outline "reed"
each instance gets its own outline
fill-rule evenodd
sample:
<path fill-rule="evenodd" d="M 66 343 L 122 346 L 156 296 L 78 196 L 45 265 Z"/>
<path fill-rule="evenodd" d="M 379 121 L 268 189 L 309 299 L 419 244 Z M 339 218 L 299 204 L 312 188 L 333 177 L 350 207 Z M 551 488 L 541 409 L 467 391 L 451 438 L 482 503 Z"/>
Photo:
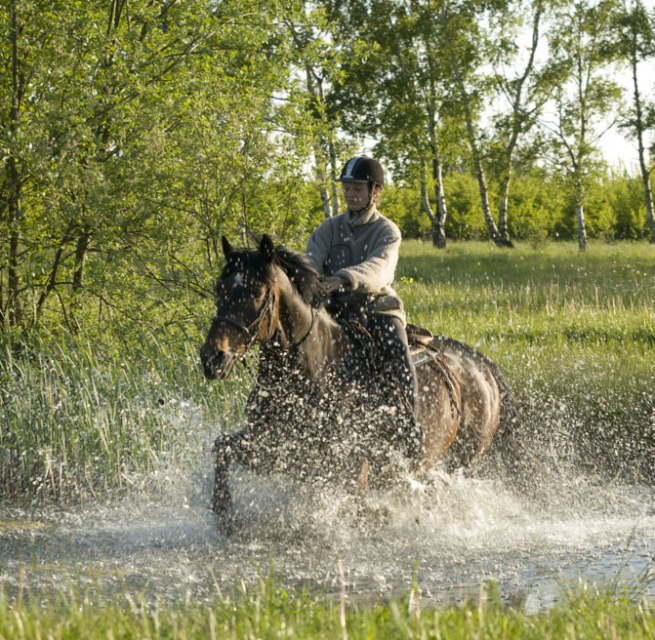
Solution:
<path fill-rule="evenodd" d="M 127 594 L 119 595 L 112 604 L 98 605 L 72 592 L 46 605 L 26 598 L 10 604 L 0 596 L 0 638 L 55 638 L 62 640 L 77 638 L 114 638 L 223 639 L 276 637 L 285 638 L 342 638 L 346 640 L 400 638 L 447 638 L 451 640 L 477 638 L 526 640 L 532 638 L 612 638 L 651 639 L 655 631 L 655 612 L 647 601 L 610 589 L 583 584 L 564 589 L 562 602 L 549 610 L 534 614 L 501 604 L 494 583 L 482 586 L 479 596 L 464 603 L 436 609 L 418 604 L 409 597 L 384 602 L 346 603 L 344 615 L 340 605 L 303 592 L 288 592 L 271 581 L 265 581 L 259 589 L 243 589 L 228 595 L 218 595 L 208 603 L 150 604 Z"/>
<path fill-rule="evenodd" d="M 229 415 L 228 400 L 239 399 L 241 393 L 238 378 L 211 393 L 206 391 L 195 353 L 185 343 L 180 346 L 152 339 L 144 349 L 100 348 L 83 338 L 45 339 L 31 337 L 17 353 L 7 346 L 0 369 L 3 401 L 0 408 L 0 496 L 24 501 L 81 500 L 102 493 L 122 493 L 147 484 L 154 469 L 182 464 L 189 453 L 189 433 L 201 433 L 205 413 Z"/>
<path fill-rule="evenodd" d="M 579 460 L 639 478 L 654 474 L 648 453 L 655 444 L 655 402 L 652 391 L 655 378 L 655 248 L 645 243 L 591 243 L 584 254 L 572 244 L 519 245 L 515 250 L 501 250 L 488 243 L 451 243 L 445 251 L 437 251 L 424 242 L 404 242 L 398 273 L 398 290 L 404 300 L 411 321 L 475 346 L 499 363 L 511 386 L 519 392 L 529 424 L 538 430 L 525 436 L 539 442 L 554 430 L 579 452 Z M 0 344 L 0 497 L 30 501 L 49 499 L 79 500 L 102 493 L 139 490 L 156 476 L 152 472 L 166 466 L 195 465 L 207 453 L 218 430 L 237 423 L 252 379 L 248 370 L 240 367 L 226 383 L 205 383 L 196 356 L 209 315 L 198 305 L 197 317 L 181 330 L 153 325 L 125 336 L 106 327 L 93 326 L 77 337 L 55 332 L 27 337 L 19 347 Z"/>

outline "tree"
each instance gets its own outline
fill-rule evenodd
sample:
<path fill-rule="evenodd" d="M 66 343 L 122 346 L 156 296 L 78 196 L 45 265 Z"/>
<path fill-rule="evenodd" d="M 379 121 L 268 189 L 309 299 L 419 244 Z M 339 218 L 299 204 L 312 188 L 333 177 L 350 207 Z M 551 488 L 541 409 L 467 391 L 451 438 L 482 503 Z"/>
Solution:
<path fill-rule="evenodd" d="M 376 154 L 388 160 L 398 181 L 420 183 L 420 200 L 416 205 L 430 218 L 434 245 L 442 248 L 446 243 L 445 224 L 447 215 L 446 196 L 443 184 L 444 150 L 448 145 L 445 132 L 449 130 L 453 140 L 457 140 L 458 125 L 447 115 L 447 75 L 444 70 L 446 42 L 441 36 L 437 0 L 411 0 L 402 4 L 391 0 L 366 1 L 356 0 L 347 2 L 337 0 L 326 3 L 330 23 L 338 26 L 334 32 L 335 40 L 342 53 L 343 80 L 333 95 L 334 106 L 342 115 L 343 128 L 350 136 L 376 139 Z M 430 181 L 433 185 L 436 210 L 433 210 L 429 194 Z"/>
<path fill-rule="evenodd" d="M 538 64 L 537 55 L 542 41 L 541 32 L 545 14 L 548 8 L 547 1 L 528 2 L 523 15 L 521 3 L 515 4 L 518 26 L 522 27 L 525 21 L 530 25 L 528 45 L 524 47 L 517 45 L 520 33 L 510 28 L 510 23 L 503 14 L 499 35 L 493 40 L 505 42 L 503 46 L 494 47 L 499 54 L 493 64 L 496 69 L 492 81 L 509 108 L 493 113 L 494 128 L 492 173 L 499 177 L 498 232 L 503 245 L 511 245 L 508 222 L 510 190 L 515 155 L 520 142 L 536 125 L 546 102 L 553 93 L 558 77 L 547 64 Z"/>
<path fill-rule="evenodd" d="M 330 22 L 323 7 L 309 3 L 303 3 L 303 8 L 293 16 L 286 15 L 284 21 L 289 31 L 293 47 L 292 64 L 304 78 L 304 88 L 292 90 L 289 97 L 290 105 L 299 100 L 302 107 L 311 118 L 298 118 L 305 130 L 296 130 L 296 135 L 309 137 L 312 151 L 316 179 L 319 189 L 324 217 L 328 218 L 339 214 L 340 204 L 336 186 L 337 162 L 337 131 L 339 119 L 338 113 L 332 107 L 331 93 L 339 82 L 339 51 L 331 44 Z"/>
<path fill-rule="evenodd" d="M 553 133 L 553 148 L 557 157 L 562 163 L 573 193 L 578 245 L 581 250 L 585 250 L 587 238 L 584 209 L 586 190 L 590 176 L 598 165 L 597 142 L 606 129 L 599 132 L 600 124 L 614 109 L 620 97 L 620 88 L 607 74 L 608 59 L 600 46 L 609 24 L 610 2 L 590 6 L 585 2 L 577 2 L 559 9 L 550 36 L 551 64 L 555 72 L 561 73 L 563 80 L 555 92 L 555 121 L 549 127 Z"/>
<path fill-rule="evenodd" d="M 279 16 L 297 9 L 282 0 L 262 6 L 252 0 L 189 3 L 113 0 L 50 2 L 47 11 L 36 0 L 14 0 L 0 8 L 0 131 L 0 213 L 2 248 L 0 267 L 0 304 L 3 330 L 26 329 L 48 321 L 76 331 L 83 318 L 123 319 L 126 326 L 138 326 L 154 316 L 159 322 L 176 321 L 176 312 L 168 302 L 181 300 L 186 292 L 205 293 L 214 277 L 220 252 L 216 245 L 222 233 L 290 232 L 305 224 L 304 216 L 279 216 L 279 211 L 293 211 L 299 197 L 295 183 L 308 159 L 303 148 L 295 145 L 287 116 L 273 104 L 276 90 L 286 90 L 289 80 L 289 44 Z M 146 302 L 142 294 L 154 281 L 160 294 Z"/>
<path fill-rule="evenodd" d="M 655 56 L 655 15 L 649 15 L 641 0 L 624 2 L 613 12 L 609 37 L 607 44 L 609 54 L 614 56 L 619 61 L 629 67 L 632 84 L 632 95 L 631 108 L 620 124 L 637 142 L 639 167 L 643 190 L 647 221 L 650 231 L 650 242 L 655 244 L 655 221 L 653 197 L 650 181 L 650 177 L 655 169 L 655 139 L 649 157 L 646 136 L 655 126 L 655 104 L 645 102 L 639 79 L 639 64 Z"/>

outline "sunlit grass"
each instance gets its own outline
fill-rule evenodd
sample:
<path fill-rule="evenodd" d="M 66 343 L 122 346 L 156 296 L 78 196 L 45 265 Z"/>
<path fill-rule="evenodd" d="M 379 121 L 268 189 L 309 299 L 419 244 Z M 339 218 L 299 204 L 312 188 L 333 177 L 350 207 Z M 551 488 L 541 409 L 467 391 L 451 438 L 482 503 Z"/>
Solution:
<path fill-rule="evenodd" d="M 396 283 L 412 322 L 476 346 L 499 364 L 513 388 L 527 396 L 535 411 L 555 405 L 565 414 L 589 445 L 606 451 L 617 449 L 617 436 L 624 432 L 633 438 L 622 455 L 634 457 L 633 450 L 652 450 L 655 427 L 655 247 L 644 243 L 591 243 L 584 254 L 572 243 L 521 244 L 515 250 L 502 250 L 487 242 L 451 243 L 445 251 L 437 251 L 429 244 L 410 240 L 403 245 Z M 208 319 L 204 303 L 198 306 L 198 318 L 177 335 L 155 324 L 124 338 L 97 326 L 74 338 L 55 333 L 28 338 L 17 351 L 5 344 L 0 355 L 0 496 L 29 500 L 49 498 L 76 499 L 140 486 L 153 470 L 167 464 L 194 463 L 219 430 L 237 422 L 252 380 L 250 372 L 241 366 L 226 383 L 207 383 L 202 376 L 197 355 Z M 643 467 L 652 467 L 642 452 Z"/>
<path fill-rule="evenodd" d="M 345 598 L 335 603 L 306 593 L 289 592 L 267 580 L 257 589 L 242 589 L 230 595 L 219 595 L 205 603 L 186 602 L 175 605 L 153 605 L 127 595 L 118 595 L 114 603 L 97 606 L 75 594 L 61 595 L 56 602 L 43 603 L 21 599 L 11 604 L 0 597 L 0 638 L 55 638 L 63 640 L 82 638 L 159 638 L 180 639 L 259 638 L 346 639 L 447 638 L 451 640 L 477 638 L 526 640 L 532 638 L 614 638 L 651 639 L 655 631 L 655 613 L 648 602 L 610 589 L 603 589 L 583 584 L 564 591 L 563 602 L 546 611 L 531 615 L 501 603 L 496 586 L 492 583 L 482 587 L 477 597 L 462 605 L 437 608 L 423 605 L 416 593 L 386 602 L 354 603 Z"/>
<path fill-rule="evenodd" d="M 537 352 L 544 363 L 549 358 L 566 359 L 569 352 L 576 360 L 587 355 L 596 358 L 619 354 L 649 361 L 655 347 L 655 247 L 642 243 L 603 244 L 591 243 L 587 252 L 581 253 L 574 244 L 519 245 L 515 250 L 499 249 L 488 243 L 455 243 L 444 251 L 436 251 L 428 244 L 412 241 L 405 243 L 399 271 L 399 291 L 406 303 L 409 319 L 434 331 L 477 345 L 494 357 L 522 355 L 527 351 Z"/>

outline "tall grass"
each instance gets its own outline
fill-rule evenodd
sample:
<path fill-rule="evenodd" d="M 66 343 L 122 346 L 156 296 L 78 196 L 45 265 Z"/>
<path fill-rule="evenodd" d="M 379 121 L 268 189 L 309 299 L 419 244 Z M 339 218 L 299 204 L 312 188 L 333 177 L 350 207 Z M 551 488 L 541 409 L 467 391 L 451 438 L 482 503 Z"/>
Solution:
<path fill-rule="evenodd" d="M 637 480 L 655 480 L 651 456 L 655 442 L 655 299 L 655 248 L 645 243 L 590 243 L 588 250 L 582 254 L 573 243 L 533 245 L 523 244 L 512 250 L 502 250 L 485 243 L 454 243 L 441 253 L 420 242 L 407 242 L 399 271 L 399 291 L 406 303 L 410 321 L 472 344 L 497 361 L 521 400 L 525 425 L 524 438 L 537 447 L 560 449 L 582 471 Z"/>
<path fill-rule="evenodd" d="M 572 244 L 519 245 L 515 250 L 501 250 L 488 243 L 453 243 L 444 251 L 437 251 L 427 244 L 412 241 L 404 243 L 397 279 L 411 321 L 472 344 L 498 362 L 513 388 L 520 393 L 529 422 L 540 428 L 529 435 L 535 441 L 551 439 L 555 424 L 578 449 L 580 460 L 599 462 L 635 478 L 653 475 L 650 453 L 655 442 L 655 247 L 643 243 L 591 244 L 584 254 Z M 28 500 L 77 499 L 108 491 L 125 491 L 145 480 L 153 469 L 186 456 L 199 456 L 199 446 L 210 446 L 214 431 L 238 418 L 251 382 L 250 374 L 240 368 L 227 383 L 206 383 L 199 369 L 197 353 L 206 317 L 177 335 L 160 328 L 136 331 L 128 340 L 98 327 L 79 337 L 44 335 L 27 338 L 18 351 L 5 345 L 0 356 L 0 497 Z M 198 430 L 206 442 L 189 441 Z"/>
<path fill-rule="evenodd" d="M 122 492 L 146 482 L 149 473 L 164 464 L 176 464 L 189 447 L 188 430 L 208 412 L 217 415 L 226 415 L 228 398 L 240 397 L 232 382 L 232 394 L 226 386 L 207 394 L 197 359 L 196 345 L 177 345 L 151 337 L 145 344 L 127 349 L 93 343 L 86 337 L 48 339 L 32 337 L 17 351 L 6 344 L 0 371 L 1 388 L 0 423 L 0 495 L 20 500 L 83 499 L 104 492 Z"/>
<path fill-rule="evenodd" d="M 209 603 L 188 603 L 170 607 L 154 607 L 128 596 L 120 597 L 118 602 L 99 607 L 74 595 L 62 596 L 59 601 L 46 605 L 19 600 L 11 605 L 0 597 L 0 638 L 55 638 L 59 640 L 107 638 L 229 639 L 248 638 L 332 638 L 345 640 L 399 638 L 447 638 L 451 640 L 477 638 L 527 640 L 531 638 L 614 638 L 651 639 L 655 633 L 655 613 L 649 603 L 626 595 L 582 585 L 566 593 L 564 602 L 547 611 L 532 615 L 503 605 L 494 584 L 481 588 L 480 598 L 461 605 L 438 609 L 423 608 L 415 593 L 406 598 L 383 603 L 334 603 L 303 593 L 290 593 L 269 581 L 257 589 L 244 590 L 233 595 L 219 596 Z"/>
<path fill-rule="evenodd" d="M 458 336 L 468 341 L 492 342 L 502 340 L 504 344 L 542 345 L 556 349 L 578 343 L 590 350 L 600 346 L 614 350 L 629 351 L 642 355 L 655 346 L 655 247 L 645 244 L 610 244 L 591 243 L 587 252 L 582 253 L 571 244 L 548 244 L 535 248 L 521 244 L 514 250 L 498 249 L 488 244 L 478 243 L 455 244 L 441 253 L 429 246 L 415 241 L 406 243 L 399 270 L 400 290 L 408 308 L 410 318 L 438 332 Z"/>

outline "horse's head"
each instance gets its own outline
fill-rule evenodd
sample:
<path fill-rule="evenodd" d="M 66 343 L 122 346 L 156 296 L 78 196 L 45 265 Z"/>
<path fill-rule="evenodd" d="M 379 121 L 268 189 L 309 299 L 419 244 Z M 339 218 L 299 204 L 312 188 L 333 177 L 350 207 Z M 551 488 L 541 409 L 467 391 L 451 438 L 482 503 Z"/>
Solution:
<path fill-rule="evenodd" d="M 270 339 L 275 331 L 276 323 L 275 284 L 272 277 L 271 265 L 276 255 L 272 240 L 264 234 L 258 251 L 234 250 L 226 238 L 221 239 L 226 263 L 216 285 L 216 315 L 213 320 L 200 354 L 205 376 L 211 379 L 223 379 L 230 373 L 235 361 L 242 357 L 255 342 L 263 343 Z"/>

